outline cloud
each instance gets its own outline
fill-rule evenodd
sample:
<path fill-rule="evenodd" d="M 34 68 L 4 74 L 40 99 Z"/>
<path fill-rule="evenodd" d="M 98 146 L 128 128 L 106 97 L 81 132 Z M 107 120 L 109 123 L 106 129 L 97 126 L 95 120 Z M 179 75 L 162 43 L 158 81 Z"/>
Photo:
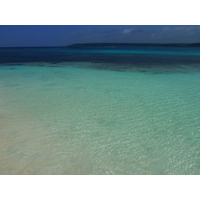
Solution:
<path fill-rule="evenodd" d="M 169 27 L 165 27 L 160 31 L 170 31 L 170 28 Z"/>
<path fill-rule="evenodd" d="M 165 27 L 158 32 L 157 35 L 158 38 L 162 38 L 166 40 L 168 42 L 169 39 L 172 42 L 199 42 L 200 40 L 200 26 L 172 26 L 170 27 Z"/>
<path fill-rule="evenodd" d="M 188 27 L 190 26 L 180 26 L 176 27 L 163 27 L 165 28 L 161 29 L 161 33 L 168 32 L 175 34 L 177 34 L 177 33 L 182 35 L 183 34 L 190 32 L 190 33 L 195 34 L 200 33 L 200 26 Z"/>
<path fill-rule="evenodd" d="M 105 26 L 103 30 L 100 26 L 90 27 L 84 27 L 78 30 L 74 30 L 73 34 L 71 34 L 71 43 L 75 43 L 75 39 L 77 43 L 86 42 L 109 42 L 140 43 L 146 42 L 157 43 L 177 43 L 192 42 L 190 43 L 196 42 L 200 42 L 200 26 L 182 26 L 184 25 L 176 26 L 165 26 L 147 26 L 149 27 L 141 26 L 136 26 L 122 27 L 124 26 L 116 27 L 114 26 L 110 27 L 106 27 Z"/>
<path fill-rule="evenodd" d="M 133 32 L 134 32 L 135 29 L 133 28 L 129 29 L 125 29 L 123 32 L 123 34 L 129 34 Z"/>
<path fill-rule="evenodd" d="M 175 31 L 185 31 L 186 28 L 182 26 L 174 28 Z"/>

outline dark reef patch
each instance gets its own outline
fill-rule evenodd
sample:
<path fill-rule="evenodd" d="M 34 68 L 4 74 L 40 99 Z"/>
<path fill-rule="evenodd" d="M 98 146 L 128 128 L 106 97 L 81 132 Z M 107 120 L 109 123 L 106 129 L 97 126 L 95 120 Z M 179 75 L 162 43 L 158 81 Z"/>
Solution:
<path fill-rule="evenodd" d="M 200 47 L 177 46 L 179 47 L 173 46 L 133 46 L 125 45 L 124 47 L 120 46 L 110 49 L 104 46 L 100 46 L 96 47 L 89 45 L 89 47 L 86 46 L 79 48 L 77 46 L 72 48 L 10 48 L 0 49 L 0 64 L 19 65 L 26 64 L 30 65 L 34 65 L 47 67 L 64 67 L 63 63 L 67 64 L 74 63 L 80 63 L 80 67 L 84 68 L 84 64 L 83 66 L 82 63 L 93 63 L 93 65 L 85 65 L 86 68 L 92 68 L 100 70 L 128 71 L 136 71 L 145 73 L 150 72 L 159 71 L 163 73 L 166 72 L 185 72 L 193 70 L 200 71 Z M 129 53 L 133 50 L 138 53 Z M 108 50 L 112 51 L 112 53 L 106 52 Z M 121 50 L 126 50 L 123 52 L 121 54 Z M 194 54 L 190 53 L 194 51 Z"/>

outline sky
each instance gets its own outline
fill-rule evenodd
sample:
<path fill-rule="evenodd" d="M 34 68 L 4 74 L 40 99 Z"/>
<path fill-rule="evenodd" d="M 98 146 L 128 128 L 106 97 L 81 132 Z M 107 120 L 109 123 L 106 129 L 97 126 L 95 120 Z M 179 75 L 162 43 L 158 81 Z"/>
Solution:
<path fill-rule="evenodd" d="M 100 43 L 104 42 L 115 43 L 191 43 L 200 42 L 200 26 L 196 25 L 179 25 L 181 26 L 173 25 L 107 25 L 0 25 L 0 47 L 23 47 L 46 46 L 63 46 L 72 44 L 77 43 Z"/>

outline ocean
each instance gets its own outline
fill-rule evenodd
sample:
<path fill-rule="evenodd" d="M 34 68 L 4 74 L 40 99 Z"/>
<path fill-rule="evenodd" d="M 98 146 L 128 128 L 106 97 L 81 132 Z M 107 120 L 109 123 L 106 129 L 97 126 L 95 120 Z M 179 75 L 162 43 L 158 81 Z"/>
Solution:
<path fill-rule="evenodd" d="M 200 175 L 200 47 L 134 46 L 110 46 L 105 46 L 66 48 L 0 48 L 0 174 L 16 174 L 97 175 Z"/>

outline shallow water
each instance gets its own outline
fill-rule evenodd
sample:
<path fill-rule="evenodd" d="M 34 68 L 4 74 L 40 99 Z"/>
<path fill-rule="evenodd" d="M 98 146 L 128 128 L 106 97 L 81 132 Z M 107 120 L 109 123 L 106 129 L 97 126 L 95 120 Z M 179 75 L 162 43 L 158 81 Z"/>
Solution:
<path fill-rule="evenodd" d="M 130 71 L 96 70 L 106 68 L 105 63 L 75 62 L 54 64 L 46 63 L 25 63 L 21 65 L 7 64 L 0 66 L 0 147 L 0 174 L 200 174 L 200 79 L 200 74 L 198 70 L 176 71 L 151 71 L 142 72 L 136 70 Z"/>

